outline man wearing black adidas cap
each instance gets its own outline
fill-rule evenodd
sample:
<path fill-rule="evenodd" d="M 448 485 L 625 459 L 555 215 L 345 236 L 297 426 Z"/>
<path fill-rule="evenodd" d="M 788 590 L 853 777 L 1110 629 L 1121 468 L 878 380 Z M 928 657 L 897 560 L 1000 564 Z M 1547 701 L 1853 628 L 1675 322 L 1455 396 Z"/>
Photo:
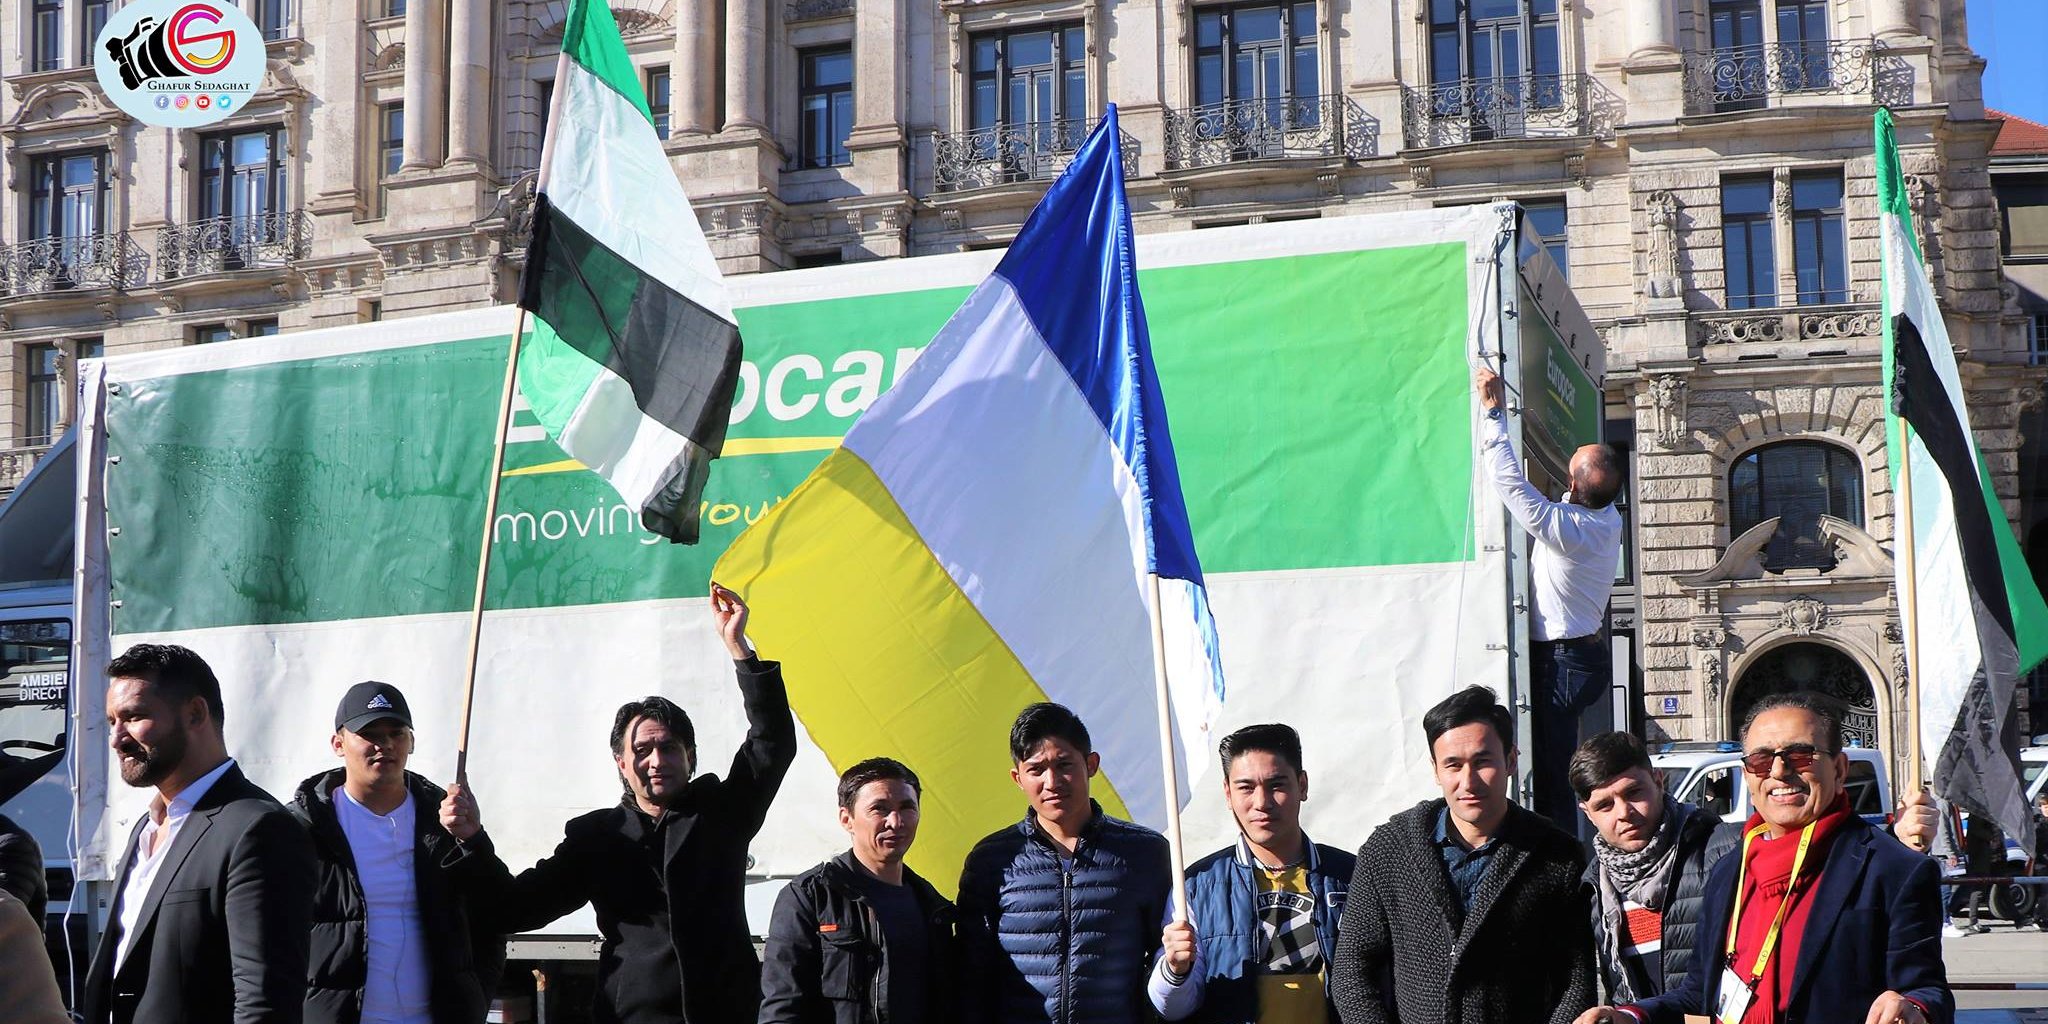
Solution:
<path fill-rule="evenodd" d="M 388 683 L 365 681 L 350 687 L 338 705 L 331 745 L 344 766 L 308 778 L 297 790 L 292 809 L 310 828 L 319 861 L 305 1005 L 306 1024 L 478 1024 L 485 1019 L 504 959 L 504 943 L 480 911 L 479 887 L 503 872 L 466 796 L 453 796 L 405 767 L 414 746 L 412 719 L 403 693 Z"/>

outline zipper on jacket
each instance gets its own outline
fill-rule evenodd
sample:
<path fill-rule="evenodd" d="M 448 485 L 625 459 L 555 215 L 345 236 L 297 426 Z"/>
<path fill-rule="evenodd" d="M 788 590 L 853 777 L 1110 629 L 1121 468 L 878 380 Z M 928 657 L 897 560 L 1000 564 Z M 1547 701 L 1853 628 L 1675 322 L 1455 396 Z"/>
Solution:
<path fill-rule="evenodd" d="M 1073 931 L 1071 915 L 1072 860 L 1065 858 L 1060 858 L 1061 882 L 1061 946 L 1059 979 L 1058 1017 L 1060 1021 L 1070 1023 L 1074 1017 L 1071 998 L 1072 984 L 1072 953 Z M 1079 846 L 1077 842 L 1075 856 L 1079 854 Z"/>

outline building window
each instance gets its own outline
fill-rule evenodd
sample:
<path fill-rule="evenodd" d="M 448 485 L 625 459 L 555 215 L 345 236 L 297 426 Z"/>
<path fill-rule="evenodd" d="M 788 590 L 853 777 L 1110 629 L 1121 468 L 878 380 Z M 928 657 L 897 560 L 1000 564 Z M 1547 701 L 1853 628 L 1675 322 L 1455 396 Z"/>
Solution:
<path fill-rule="evenodd" d="M 800 52 L 800 163 L 804 168 L 850 165 L 850 156 L 845 144 L 851 129 L 852 113 L 852 56 L 850 48 L 842 46 Z"/>
<path fill-rule="evenodd" d="M 282 157 L 284 129 L 275 127 L 204 136 L 200 140 L 201 162 L 199 214 L 202 219 L 228 218 L 242 225 L 275 220 L 286 208 L 286 175 Z"/>
<path fill-rule="evenodd" d="M 290 11 L 288 0 L 257 0 L 255 19 L 264 39 L 269 40 L 284 39 L 288 35 Z"/>
<path fill-rule="evenodd" d="M 657 137 L 664 140 L 670 138 L 670 87 L 671 81 L 669 69 L 664 66 L 650 69 L 647 73 L 645 83 L 646 96 Z"/>
<path fill-rule="evenodd" d="M 1528 226 L 1537 236 L 1567 281 L 1569 281 L 1569 255 L 1567 237 L 1567 205 L 1563 199 L 1530 201 L 1522 203 Z"/>
<path fill-rule="evenodd" d="M 1320 94 L 1315 5 L 1311 2 L 1198 9 L 1196 16 L 1195 99 L 1198 107 L 1225 103 L 1269 105 L 1277 112 L 1290 99 Z"/>
<path fill-rule="evenodd" d="M 280 321 L 276 318 L 265 318 L 261 319 L 253 319 L 245 321 L 245 330 L 240 337 L 255 338 L 276 336 L 280 331 Z"/>
<path fill-rule="evenodd" d="M 80 239 L 99 234 L 106 220 L 105 151 L 36 156 L 31 164 L 30 237 L 37 239 Z"/>
<path fill-rule="evenodd" d="M 2048 313 L 2035 313 L 2027 320 L 2029 351 L 2032 365 L 2048 365 Z M 2044 705 L 2044 710 L 2048 710 L 2048 705 Z"/>
<path fill-rule="evenodd" d="M 407 0 L 384 0 L 384 17 L 403 17 L 407 12 Z"/>
<path fill-rule="evenodd" d="M 1078 23 L 1000 33 L 979 34 L 971 38 L 970 127 L 975 129 L 1029 125 L 1050 127 L 1071 119 L 1075 146 L 1085 134 L 1085 122 L 1088 118 L 1085 65 L 1085 31 Z"/>
<path fill-rule="evenodd" d="M 190 337 L 193 344 L 211 344 L 231 340 L 234 336 L 227 324 L 203 324 L 189 328 Z"/>
<path fill-rule="evenodd" d="M 109 18 L 112 4 L 110 0 L 87 0 L 83 3 L 79 66 L 91 66 L 96 55 L 97 41 Z"/>
<path fill-rule="evenodd" d="M 1776 7 L 1779 60 L 1787 92 L 1825 90 L 1832 85 L 1828 49 L 1828 0 L 1777 0 Z"/>
<path fill-rule="evenodd" d="M 1517 110 L 1558 110 L 1565 100 L 1561 78 L 1559 0 L 1430 0 L 1431 77 L 1437 115 L 1468 113 L 1473 116 L 1475 133 L 1483 124 L 1497 130 L 1515 126 L 1499 123 Z"/>
<path fill-rule="evenodd" d="M 43 445 L 51 443 L 59 416 L 58 349 L 55 344 L 28 345 L 24 351 L 27 364 L 24 433 L 22 443 L 28 445 Z"/>
<path fill-rule="evenodd" d="M 1764 564 L 1773 573 L 1791 568 L 1831 569 L 1835 563 L 1831 543 L 1822 535 L 1819 520 L 1824 514 L 1862 527 L 1864 482 L 1860 462 L 1852 451 L 1838 445 L 1811 441 L 1786 441 L 1755 449 L 1737 461 L 1728 475 L 1731 540 L 1768 519 L 1779 518 L 1779 526 L 1765 550 Z"/>
<path fill-rule="evenodd" d="M 1798 305 L 1848 303 L 1843 204 L 1844 184 L 1839 172 L 1799 172 L 1792 176 L 1792 225 Z"/>
<path fill-rule="evenodd" d="M 2030 176 L 2021 178 L 2000 177 L 1995 188 L 1999 203 L 2003 252 L 2010 256 L 2048 256 L 2048 176 Z"/>
<path fill-rule="evenodd" d="M 1714 53 L 1713 76 L 1717 111 L 1756 109 L 1763 106 L 1767 93 L 1766 84 L 1768 80 L 1763 63 L 1764 44 L 1761 0 L 1712 0 L 1709 11 L 1710 37 Z"/>
<path fill-rule="evenodd" d="M 404 149 L 404 110 L 402 101 L 383 104 L 379 107 L 379 170 L 381 178 L 388 178 L 397 174 L 403 165 Z"/>
<path fill-rule="evenodd" d="M 539 165 L 541 156 L 545 151 L 546 132 L 551 111 L 554 83 L 552 79 L 542 79 L 535 83 L 539 101 L 539 126 L 536 132 L 535 153 L 535 166 Z"/>
<path fill-rule="evenodd" d="M 1726 282 L 1726 307 L 1732 309 L 1767 308 L 1777 306 L 1775 253 L 1771 206 L 1773 183 L 1769 176 L 1725 179 L 1722 186 L 1723 247 Z"/>
<path fill-rule="evenodd" d="M 30 10 L 31 30 L 30 72 L 56 70 L 62 66 L 62 35 L 63 19 L 62 0 L 33 0 Z"/>

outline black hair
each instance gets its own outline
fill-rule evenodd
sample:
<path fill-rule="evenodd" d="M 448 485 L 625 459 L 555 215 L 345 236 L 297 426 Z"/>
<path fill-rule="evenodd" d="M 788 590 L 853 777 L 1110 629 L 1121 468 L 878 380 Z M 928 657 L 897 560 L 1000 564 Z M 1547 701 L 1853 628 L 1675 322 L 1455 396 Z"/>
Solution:
<path fill-rule="evenodd" d="M 1515 721 L 1512 714 L 1499 703 L 1493 689 L 1475 683 L 1459 691 L 1429 709 L 1423 717 L 1424 732 L 1434 760 L 1434 743 L 1447 731 L 1473 723 L 1489 724 L 1496 733 L 1504 753 L 1514 750 Z"/>
<path fill-rule="evenodd" d="M 1583 802 L 1589 798 L 1593 790 L 1607 784 L 1634 769 L 1653 769 L 1647 749 L 1640 739 L 1631 733 L 1620 731 L 1599 733 L 1587 739 L 1572 753 L 1568 768 L 1569 781 L 1578 799 Z"/>
<path fill-rule="evenodd" d="M 885 781 L 902 781 L 921 797 L 921 783 L 914 771 L 900 761 L 885 757 L 874 757 L 862 761 L 848 768 L 839 778 L 837 789 L 838 804 L 841 808 L 852 810 L 861 790 L 869 783 Z"/>
<path fill-rule="evenodd" d="M 1303 770 L 1300 738 L 1293 728 L 1284 724 L 1275 723 L 1248 726 L 1237 730 L 1224 738 L 1219 745 L 1219 754 L 1222 768 L 1227 777 L 1232 762 L 1248 752 L 1263 751 L 1284 758 L 1296 772 Z"/>
<path fill-rule="evenodd" d="M 224 706 L 219 682 L 209 665 L 191 649 L 176 645 L 143 643 L 131 646 L 108 665 L 108 678 L 134 678 L 149 682 L 160 696 L 175 706 L 196 697 L 203 699 L 216 727 L 224 725 Z"/>
<path fill-rule="evenodd" d="M 1788 707 L 1807 711 L 1822 720 L 1830 751 L 1840 752 L 1844 744 L 1842 723 L 1846 710 L 1842 703 L 1834 698 L 1814 691 L 1791 691 L 1765 695 L 1756 701 L 1745 714 L 1740 733 L 1745 740 L 1752 725 L 1758 716 L 1767 711 Z"/>
<path fill-rule="evenodd" d="M 1597 510 L 1606 508 L 1613 503 L 1625 484 L 1625 461 L 1616 446 L 1604 443 L 1594 446 L 1597 450 L 1592 468 L 1598 476 L 1597 480 L 1580 481 L 1575 479 L 1572 483 L 1573 487 L 1580 492 L 1577 496 L 1586 507 Z"/>
<path fill-rule="evenodd" d="M 1029 705 L 1018 714 L 1010 734 L 1010 749 L 1013 762 L 1023 762 L 1046 739 L 1056 739 L 1068 743 L 1084 754 L 1094 752 L 1087 728 L 1071 710 L 1057 703 L 1042 702 Z"/>
<path fill-rule="evenodd" d="M 694 727 L 687 713 L 672 701 L 660 696 L 649 696 L 641 700 L 622 705 L 616 713 L 610 736 L 611 749 L 615 755 L 623 755 L 625 735 L 628 728 L 635 720 L 644 719 L 653 721 L 666 727 L 674 738 L 680 741 L 694 762 L 696 749 Z"/>

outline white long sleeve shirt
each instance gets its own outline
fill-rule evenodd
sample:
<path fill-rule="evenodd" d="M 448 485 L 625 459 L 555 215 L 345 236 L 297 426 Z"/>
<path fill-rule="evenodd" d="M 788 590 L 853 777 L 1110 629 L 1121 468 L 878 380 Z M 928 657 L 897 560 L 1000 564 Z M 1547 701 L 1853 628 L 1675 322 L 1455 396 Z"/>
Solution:
<path fill-rule="evenodd" d="M 380 815 L 357 802 L 342 786 L 334 789 L 334 808 L 356 865 L 366 908 L 367 965 L 361 1012 L 361 1024 L 431 1024 L 431 986 L 415 878 L 415 802 L 409 791 L 403 803 L 389 815 Z"/>
<path fill-rule="evenodd" d="M 1613 504 L 1597 510 L 1564 501 L 1550 501 L 1527 481 L 1507 433 L 1504 414 L 1494 410 L 1481 418 L 1481 458 L 1499 496 L 1515 520 L 1535 541 L 1531 557 L 1533 637 L 1538 640 L 1572 639 L 1596 634 L 1604 625 L 1619 558 L 1623 523 Z"/>
<path fill-rule="evenodd" d="M 174 798 L 165 803 L 160 794 L 152 798 L 151 810 L 143 826 L 134 854 L 134 861 L 120 899 L 119 918 L 121 933 L 116 949 L 115 970 L 120 970 L 130 952 L 142 910 L 168 851 L 196 804 L 236 762 L 229 757 L 209 772 L 190 783 Z"/>

